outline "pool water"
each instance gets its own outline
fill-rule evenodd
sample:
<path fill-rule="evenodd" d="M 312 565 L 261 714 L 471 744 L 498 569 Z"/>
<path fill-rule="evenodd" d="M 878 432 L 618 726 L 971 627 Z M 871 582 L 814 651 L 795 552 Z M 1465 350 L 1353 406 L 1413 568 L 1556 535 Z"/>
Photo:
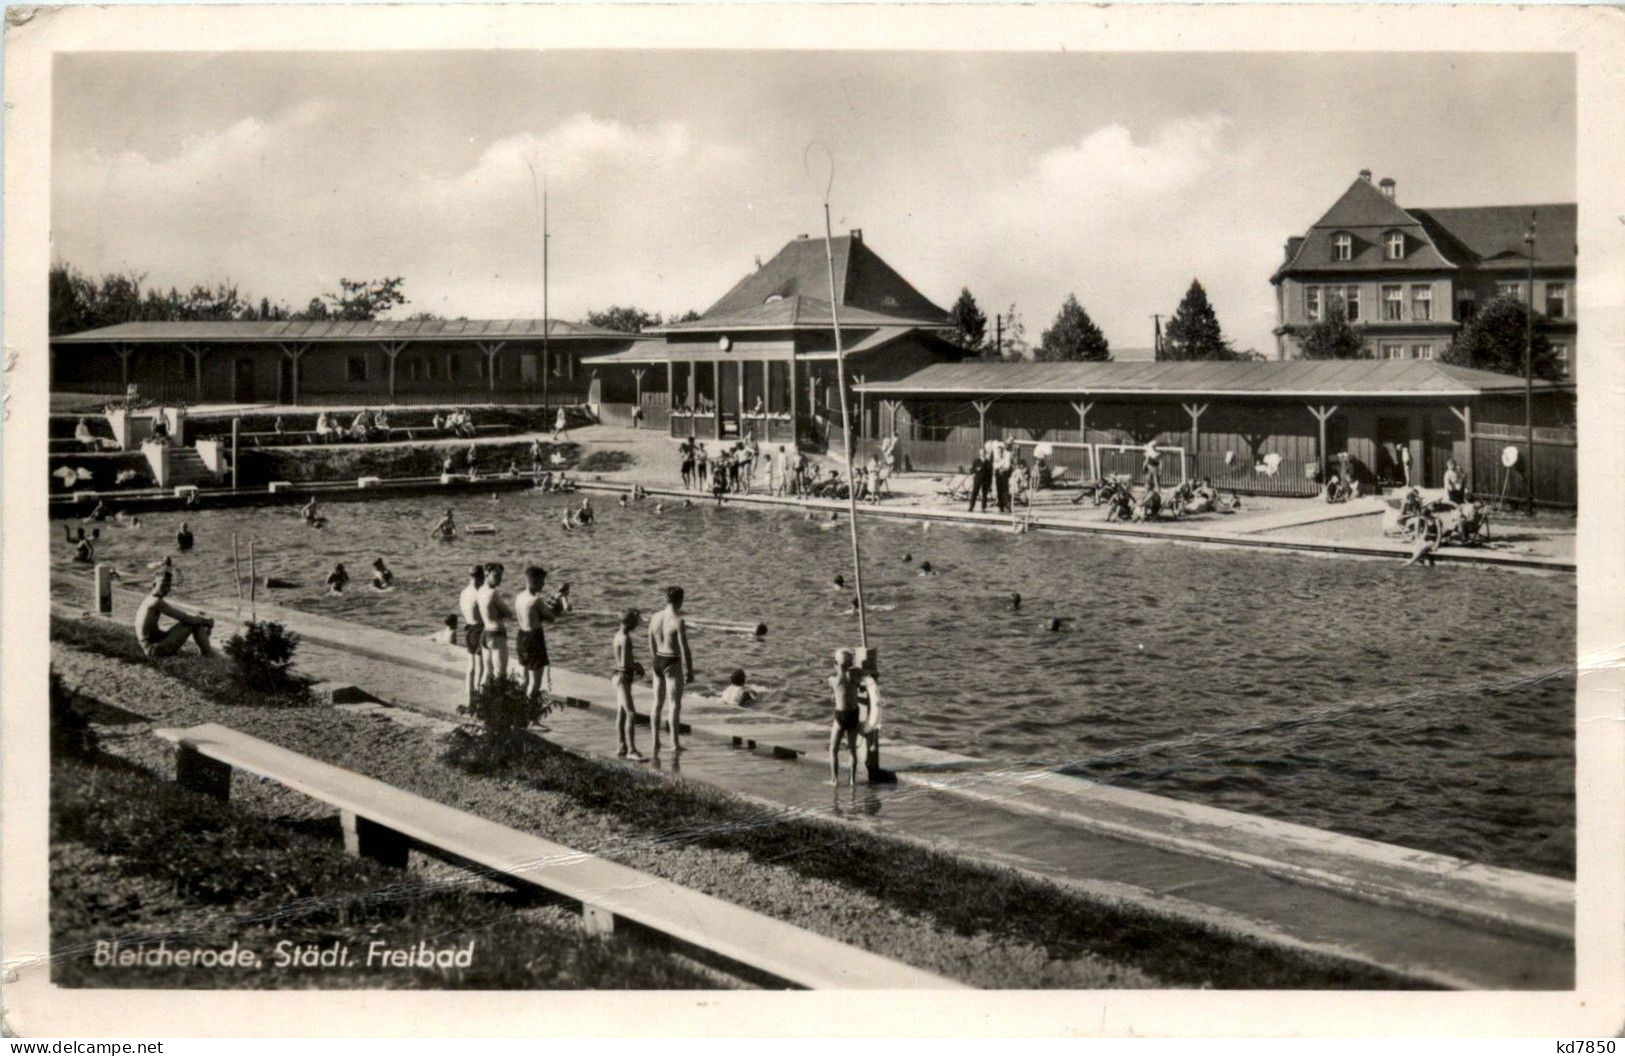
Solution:
<path fill-rule="evenodd" d="M 983 758 L 1053 765 L 1100 781 L 1510 867 L 1572 877 L 1575 583 L 1570 577 L 1184 546 L 1176 544 L 865 520 L 862 531 L 871 641 L 879 650 L 891 737 Z M 858 640 L 849 591 L 831 587 L 836 572 L 851 578 L 848 530 L 792 512 L 703 505 L 655 513 L 652 499 L 624 509 L 597 495 L 598 524 L 569 533 L 559 526 L 563 498 L 514 493 L 455 502 L 459 523 L 495 522 L 499 532 L 445 543 L 428 537 L 444 503 L 412 498 L 329 504 L 326 530 L 306 528 L 290 506 L 188 513 L 198 548 L 177 558 L 183 573 L 180 598 L 233 594 L 231 535 L 254 541 L 259 572 L 299 584 L 271 594 L 278 603 L 405 632 L 429 634 L 442 626 L 474 560 L 502 560 L 514 591 L 528 562 L 547 567 L 550 588 L 569 581 L 580 613 L 548 631 L 553 660 L 578 671 L 606 670 L 617 609 L 658 609 L 666 584 L 683 584 L 693 616 L 769 626 L 765 640 L 707 629 L 692 632 L 698 689 L 719 692 L 734 667 L 745 668 L 766 709 L 802 719 L 824 718 L 831 651 Z M 130 571 L 169 551 L 180 514 L 150 515 L 139 531 L 107 526 L 100 557 Z M 383 556 L 396 574 L 396 590 L 382 594 L 367 588 L 373 557 Z M 353 583 L 340 597 L 321 589 L 334 561 L 344 561 Z M 70 549 L 57 538 L 53 560 L 70 568 Z"/>

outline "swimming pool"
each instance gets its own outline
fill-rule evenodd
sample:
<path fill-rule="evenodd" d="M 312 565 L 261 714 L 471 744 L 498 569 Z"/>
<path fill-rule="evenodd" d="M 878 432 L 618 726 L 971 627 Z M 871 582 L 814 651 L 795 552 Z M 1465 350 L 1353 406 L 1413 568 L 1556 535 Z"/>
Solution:
<path fill-rule="evenodd" d="M 993 760 L 1041 762 L 1102 781 L 1506 866 L 1572 877 L 1575 587 L 1573 578 L 1196 547 L 1158 542 L 865 521 L 862 535 L 872 643 L 879 647 L 892 737 Z M 823 718 L 830 651 L 857 639 L 850 591 L 831 588 L 836 572 L 850 577 L 848 533 L 786 511 L 704 505 L 655 515 L 652 499 L 622 510 L 608 496 L 593 496 L 600 518 L 590 531 L 560 528 L 561 498 L 515 493 L 453 502 L 460 523 L 497 522 L 499 533 L 440 543 L 427 534 L 445 503 L 415 498 L 329 504 L 327 530 L 307 529 L 289 506 L 188 513 L 198 549 L 176 558 L 184 574 L 180 597 L 232 594 L 231 533 L 255 540 L 259 571 L 300 585 L 273 593 L 277 603 L 423 635 L 443 624 L 474 560 L 503 560 L 513 590 L 526 563 L 548 567 L 550 587 L 569 581 L 582 613 L 548 632 L 555 662 L 590 673 L 608 667 L 613 611 L 631 604 L 652 612 L 669 582 L 685 586 L 693 615 L 770 626 L 766 640 L 703 630 L 693 634 L 699 690 L 719 691 L 733 667 L 745 668 L 766 709 L 801 718 Z M 138 531 L 108 526 L 101 557 L 129 570 L 168 551 L 180 514 L 150 515 Z M 397 589 L 383 595 L 366 588 L 370 561 L 381 554 L 396 572 Z M 335 561 L 345 562 L 353 583 L 343 596 L 325 595 L 320 584 Z M 68 568 L 71 554 L 58 536 L 52 559 Z M 938 575 L 917 574 L 928 559 Z"/>

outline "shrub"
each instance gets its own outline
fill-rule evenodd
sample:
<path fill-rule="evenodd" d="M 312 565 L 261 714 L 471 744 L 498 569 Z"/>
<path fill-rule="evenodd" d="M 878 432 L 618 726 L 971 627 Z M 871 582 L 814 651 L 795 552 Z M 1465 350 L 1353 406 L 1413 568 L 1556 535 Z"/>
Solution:
<path fill-rule="evenodd" d="M 53 756 L 68 756 L 86 759 L 95 755 L 98 747 L 97 736 L 88 719 L 78 706 L 79 692 L 75 689 L 68 687 L 58 672 L 53 669 L 49 675 L 50 750 Z"/>
<path fill-rule="evenodd" d="M 294 673 L 294 658 L 300 638 L 297 634 L 272 621 L 252 621 L 225 644 L 224 651 L 235 663 L 243 685 L 251 691 L 302 703 L 309 699 L 309 688 L 306 681 Z"/>
<path fill-rule="evenodd" d="M 467 716 L 474 722 L 453 732 L 448 761 L 475 771 L 488 771 L 500 768 L 524 756 L 533 744 L 526 731 L 529 726 L 550 712 L 552 705 L 548 697 L 528 697 L 521 682 L 510 677 L 487 682 L 476 690 L 468 704 L 458 708 L 459 713 Z"/>

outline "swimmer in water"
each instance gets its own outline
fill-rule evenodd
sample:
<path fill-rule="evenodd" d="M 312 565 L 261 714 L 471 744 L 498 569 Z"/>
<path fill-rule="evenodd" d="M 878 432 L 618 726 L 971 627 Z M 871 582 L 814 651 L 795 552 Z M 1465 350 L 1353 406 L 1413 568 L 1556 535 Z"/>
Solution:
<path fill-rule="evenodd" d="M 336 563 L 333 569 L 326 578 L 326 584 L 331 594 L 339 594 L 343 592 L 349 580 L 348 575 L 342 563 Z"/>
<path fill-rule="evenodd" d="M 318 503 L 315 496 L 311 496 L 308 502 L 301 509 L 301 515 L 304 521 L 313 528 L 319 529 L 325 526 L 326 518 L 320 515 Z"/>
<path fill-rule="evenodd" d="M 393 573 L 387 566 L 383 558 L 379 556 L 372 564 L 373 571 L 372 584 L 373 589 L 383 591 L 391 589 L 393 584 Z"/>
<path fill-rule="evenodd" d="M 935 576 L 937 574 L 929 560 L 921 562 L 918 571 L 918 575 L 923 576 Z"/>
<path fill-rule="evenodd" d="M 657 515 L 663 514 L 665 507 L 663 501 L 657 501 L 656 506 L 653 508 L 653 512 Z"/>
<path fill-rule="evenodd" d="M 183 552 L 188 552 L 193 548 L 194 542 L 194 537 L 187 523 L 183 521 L 176 535 L 176 543 L 177 549 Z"/>
<path fill-rule="evenodd" d="M 580 507 L 576 515 L 577 523 L 584 526 L 592 523 L 594 519 L 595 514 L 590 502 L 590 498 L 585 496 L 581 501 Z"/>
<path fill-rule="evenodd" d="M 1060 632 L 1063 628 L 1063 619 L 1060 617 L 1052 617 L 1048 625 L 1048 629 L 1052 632 Z"/>
<path fill-rule="evenodd" d="M 1022 598 L 1019 592 L 1012 592 L 1009 598 L 1010 607 L 1013 611 L 1020 609 Z"/>
<path fill-rule="evenodd" d="M 846 585 L 844 575 L 839 573 L 834 576 L 831 586 L 832 589 L 844 592 Z"/>
<path fill-rule="evenodd" d="M 911 563 L 913 560 L 911 553 L 906 553 L 902 559 L 904 563 Z"/>
<path fill-rule="evenodd" d="M 457 533 L 457 529 L 452 508 L 446 508 L 442 517 L 429 532 L 431 537 L 437 537 L 445 541 L 453 540 Z"/>
<path fill-rule="evenodd" d="M 682 503 L 683 508 L 692 508 L 694 504 L 693 504 L 692 500 L 685 498 Z"/>
<path fill-rule="evenodd" d="M 90 539 L 82 539 L 77 543 L 73 560 L 77 563 L 88 564 L 93 564 L 95 560 L 94 545 Z"/>
<path fill-rule="evenodd" d="M 624 493 L 618 497 L 618 505 L 624 509 L 629 507 L 629 500 L 627 495 Z"/>

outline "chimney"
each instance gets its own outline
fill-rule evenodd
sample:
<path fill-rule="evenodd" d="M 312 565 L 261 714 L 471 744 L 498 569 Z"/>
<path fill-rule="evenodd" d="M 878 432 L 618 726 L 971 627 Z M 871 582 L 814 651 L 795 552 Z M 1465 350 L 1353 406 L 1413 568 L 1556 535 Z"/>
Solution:
<path fill-rule="evenodd" d="M 1390 199 L 1395 198 L 1396 190 L 1396 182 L 1394 179 L 1385 177 L 1379 182 L 1379 186 L 1383 194 Z"/>
<path fill-rule="evenodd" d="M 1359 172 L 1359 178 L 1367 182 L 1370 182 L 1372 177 L 1372 170 L 1368 169 L 1361 169 Z"/>
<path fill-rule="evenodd" d="M 849 233 L 851 240 L 860 244 L 863 240 L 863 233 L 861 228 L 852 228 Z"/>

